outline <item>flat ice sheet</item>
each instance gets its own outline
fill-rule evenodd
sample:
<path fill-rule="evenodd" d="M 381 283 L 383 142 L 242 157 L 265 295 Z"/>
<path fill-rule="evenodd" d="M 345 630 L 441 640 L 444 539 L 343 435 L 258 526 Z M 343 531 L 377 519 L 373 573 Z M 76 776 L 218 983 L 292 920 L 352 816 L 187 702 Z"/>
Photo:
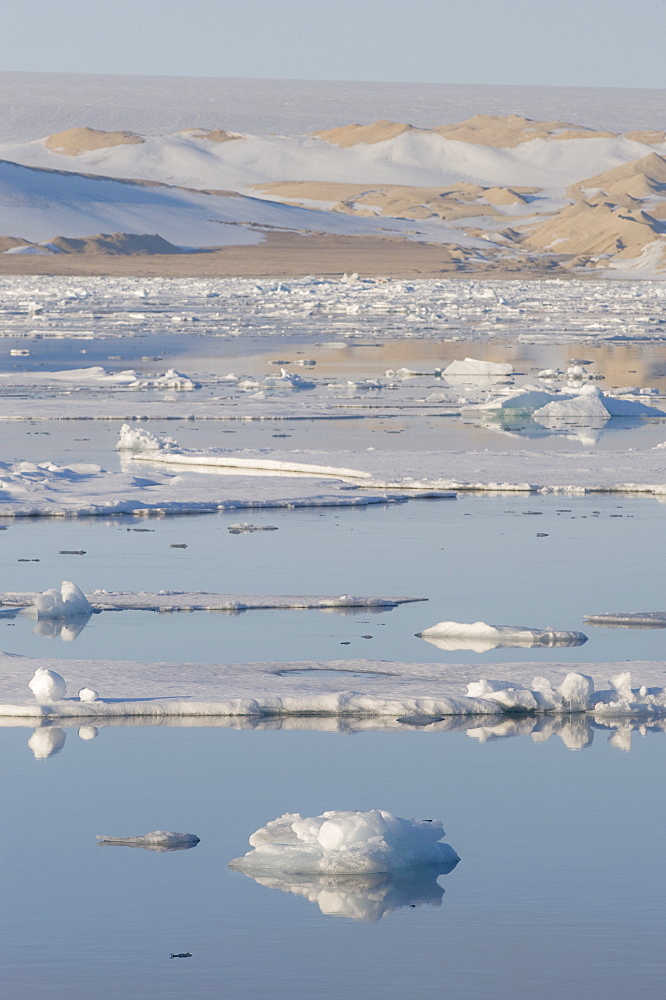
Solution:
<path fill-rule="evenodd" d="M 273 716 L 298 715 L 421 717 L 432 718 L 523 713 L 587 711 L 610 718 L 666 714 L 666 667 L 661 663 L 633 663 L 631 676 L 626 673 L 626 663 L 589 664 L 590 678 L 570 673 L 570 665 L 534 663 L 483 664 L 483 676 L 492 680 L 479 682 L 480 666 L 465 664 L 426 664 L 363 660 L 311 661 L 222 665 L 149 663 L 96 660 L 72 660 L 62 669 L 69 693 L 88 685 L 99 692 L 99 701 L 82 703 L 74 696 L 44 706 L 28 696 L 28 683 L 37 668 L 48 667 L 51 661 L 5 654 L 1 655 L 0 716 L 30 718 L 77 718 L 203 716 Z M 566 699 L 554 698 L 554 689 L 561 689 Z"/>
<path fill-rule="evenodd" d="M 329 596 L 314 595 L 310 596 L 223 594 L 181 591 L 168 591 L 156 593 L 116 592 L 97 590 L 88 595 L 89 606 L 96 611 L 140 610 L 168 612 L 221 611 L 234 611 L 282 609 L 391 608 L 399 604 L 427 600 L 427 598 L 403 597 L 369 597 L 349 595 Z M 28 609 L 38 594 L 30 592 L 0 592 L 0 605 Z"/>

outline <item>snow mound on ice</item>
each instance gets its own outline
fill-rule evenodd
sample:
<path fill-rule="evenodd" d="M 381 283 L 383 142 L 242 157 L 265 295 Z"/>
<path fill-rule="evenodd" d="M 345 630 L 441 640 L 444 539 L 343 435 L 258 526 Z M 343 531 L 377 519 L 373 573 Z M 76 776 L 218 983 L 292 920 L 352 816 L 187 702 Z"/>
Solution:
<path fill-rule="evenodd" d="M 367 812 L 341 811 L 328 811 L 316 817 L 303 817 L 299 814 L 285 814 L 250 835 L 249 842 L 253 850 L 229 863 L 229 867 L 249 873 L 272 873 L 345 875 L 381 873 L 427 865 L 455 863 L 460 858 L 450 846 L 440 842 L 445 833 L 440 820 L 405 820 L 387 811 L 375 809 Z"/>
<path fill-rule="evenodd" d="M 102 835 L 97 835 L 96 839 L 100 845 L 111 845 L 139 847 L 162 851 L 183 849 L 194 846 L 200 842 L 200 838 L 193 834 L 157 830 L 143 835 L 132 837 L 117 837 Z"/>
<path fill-rule="evenodd" d="M 587 636 L 579 631 L 558 631 L 551 629 L 539 629 L 519 626 L 489 625 L 483 622 L 463 623 L 443 621 L 416 634 L 437 646 L 441 640 L 445 649 L 457 648 L 455 644 L 451 647 L 450 642 L 457 640 L 477 640 L 483 643 L 490 643 L 489 649 L 496 646 L 570 646 L 581 645 L 587 641 Z"/>
<path fill-rule="evenodd" d="M 33 677 L 29 682 L 28 686 L 39 703 L 49 703 L 53 701 L 60 700 L 64 698 L 66 694 L 66 683 L 63 677 L 58 673 L 47 668 L 38 668 Z"/>
<path fill-rule="evenodd" d="M 49 589 L 34 597 L 32 605 L 24 609 L 23 613 L 31 617 L 55 619 L 64 618 L 80 615 L 90 615 L 93 610 L 86 597 L 77 585 L 70 581 L 63 581 L 59 591 L 55 588 Z"/>

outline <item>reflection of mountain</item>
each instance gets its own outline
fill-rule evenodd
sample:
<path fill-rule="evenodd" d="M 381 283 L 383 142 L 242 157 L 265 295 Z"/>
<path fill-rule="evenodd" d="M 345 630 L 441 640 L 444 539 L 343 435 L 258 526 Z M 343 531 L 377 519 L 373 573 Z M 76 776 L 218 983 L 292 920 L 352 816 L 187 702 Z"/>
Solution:
<path fill-rule="evenodd" d="M 255 881 L 264 886 L 303 896 L 311 902 L 316 903 L 323 914 L 361 921 L 377 921 L 399 908 L 425 905 L 440 906 L 444 891 L 437 881 L 438 875 L 447 874 L 457 865 L 455 860 L 448 865 L 433 865 L 391 874 L 385 873 L 366 875 L 327 876 L 278 874 L 250 875 Z"/>
<path fill-rule="evenodd" d="M 59 638 L 63 641 L 73 641 L 79 636 L 91 618 L 91 613 L 53 619 L 38 619 L 33 629 L 33 634 L 43 637 L 53 639 Z"/>

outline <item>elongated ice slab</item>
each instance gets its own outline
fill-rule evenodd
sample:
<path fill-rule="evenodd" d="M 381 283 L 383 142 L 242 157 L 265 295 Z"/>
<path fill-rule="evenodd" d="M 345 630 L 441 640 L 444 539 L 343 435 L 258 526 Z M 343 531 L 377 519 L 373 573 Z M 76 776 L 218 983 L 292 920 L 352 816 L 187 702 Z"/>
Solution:
<path fill-rule="evenodd" d="M 96 837 L 99 844 L 106 846 L 118 846 L 139 847 L 157 851 L 168 851 L 188 849 L 195 846 L 200 842 L 200 838 L 194 834 L 165 831 L 160 830 L 134 837 L 119 837 L 100 835 Z"/>
<path fill-rule="evenodd" d="M 483 622 L 463 623 L 443 621 L 416 634 L 439 648 L 450 650 L 460 648 L 476 648 L 467 644 L 479 643 L 486 649 L 515 646 L 529 647 L 546 646 L 578 646 L 586 642 L 588 637 L 584 633 L 576 631 L 560 631 L 552 629 L 539 629 L 519 626 L 489 625 Z M 463 643 L 462 647 L 457 643 Z"/>
<path fill-rule="evenodd" d="M 584 615 L 584 621 L 594 625 L 603 625 L 621 627 L 641 627 L 666 628 L 666 612 L 608 612 L 594 615 Z"/>
<path fill-rule="evenodd" d="M 248 838 L 253 851 L 230 862 L 230 867 L 251 874 L 271 873 L 344 875 L 382 873 L 428 865 L 454 864 L 460 859 L 451 846 L 440 842 L 445 833 L 440 820 L 402 819 L 385 810 L 376 809 L 366 812 L 328 811 L 318 816 L 305 818 L 297 813 L 284 815 L 256 831 Z"/>

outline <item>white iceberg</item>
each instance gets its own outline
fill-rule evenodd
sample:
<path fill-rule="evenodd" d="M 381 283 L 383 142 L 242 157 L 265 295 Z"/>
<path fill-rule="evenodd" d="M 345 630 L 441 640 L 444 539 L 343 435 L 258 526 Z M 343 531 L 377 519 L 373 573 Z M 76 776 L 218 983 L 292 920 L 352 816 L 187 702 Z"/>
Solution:
<path fill-rule="evenodd" d="M 481 652 L 494 648 L 516 646 L 530 647 L 541 646 L 573 646 L 582 645 L 588 638 L 584 633 L 576 631 L 560 631 L 548 628 L 542 629 L 518 626 L 490 625 L 483 622 L 463 623 L 444 621 L 415 634 L 419 637 L 444 650 L 466 649 Z"/>
<path fill-rule="evenodd" d="M 466 358 L 463 360 L 455 360 L 442 370 L 442 374 L 446 377 L 450 375 L 499 376 L 505 376 L 513 374 L 513 365 L 509 363 L 498 363 L 487 361 L 483 361 L 471 358 Z"/>
<path fill-rule="evenodd" d="M 77 585 L 70 581 L 62 581 L 60 590 L 53 588 L 34 596 L 32 600 L 32 605 L 26 608 L 21 612 L 31 617 L 53 619 L 63 619 L 81 615 L 90 616 L 93 610 L 86 597 Z"/>
<path fill-rule="evenodd" d="M 143 835 L 131 837 L 118 837 L 103 835 L 98 835 L 96 839 L 100 845 L 139 847 L 157 851 L 167 851 L 187 849 L 195 846 L 200 842 L 200 838 L 193 834 L 158 830 Z"/>
<path fill-rule="evenodd" d="M 350 875 L 392 872 L 427 865 L 449 864 L 459 861 L 458 856 L 451 846 L 440 842 L 445 833 L 440 820 L 401 819 L 387 811 L 377 809 L 366 812 L 328 811 L 316 817 L 303 817 L 299 814 L 285 814 L 250 835 L 249 842 L 253 849 L 245 855 L 230 862 L 230 867 L 252 875 L 273 874 Z"/>
<path fill-rule="evenodd" d="M 129 424 L 125 423 L 121 426 L 119 439 L 114 449 L 120 451 L 133 451 L 137 452 L 169 450 L 177 446 L 177 442 L 172 438 L 167 436 L 160 437 L 141 427 L 132 428 Z"/>

